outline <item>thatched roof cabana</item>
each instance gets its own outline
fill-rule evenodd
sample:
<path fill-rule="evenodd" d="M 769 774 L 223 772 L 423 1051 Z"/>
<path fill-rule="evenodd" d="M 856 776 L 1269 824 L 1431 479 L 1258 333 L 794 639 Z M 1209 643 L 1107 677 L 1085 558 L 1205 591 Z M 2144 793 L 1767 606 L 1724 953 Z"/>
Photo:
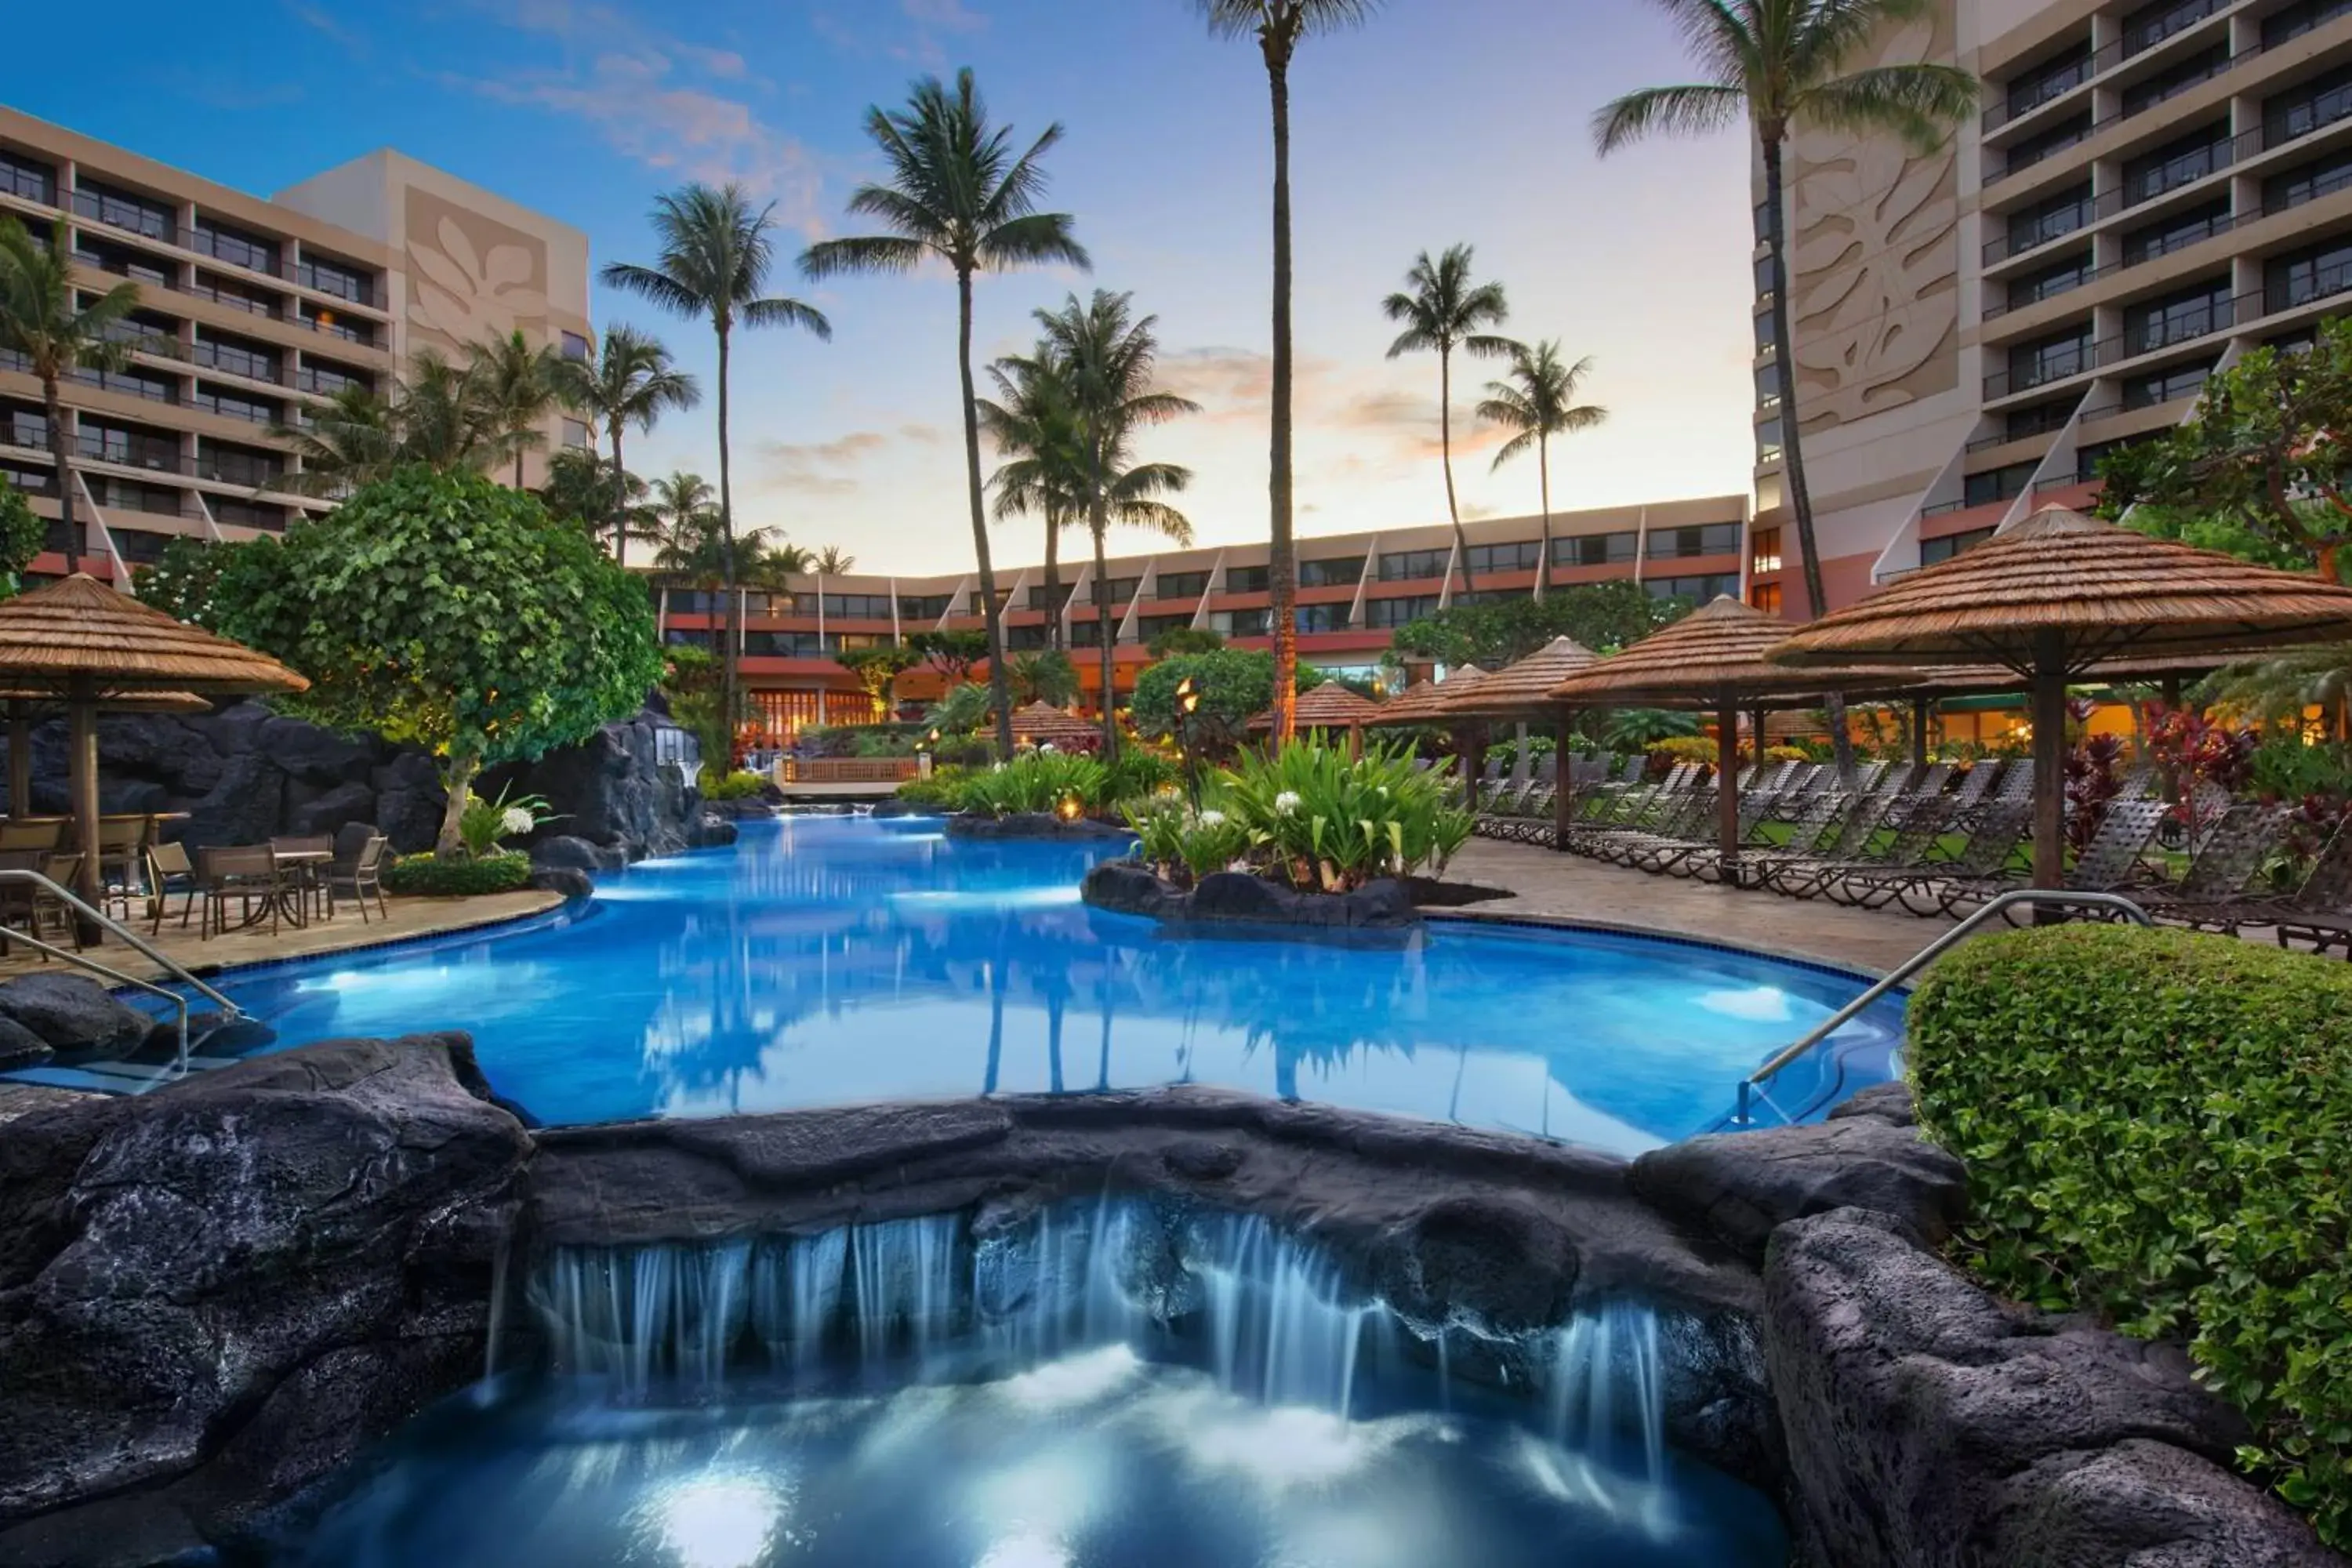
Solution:
<path fill-rule="evenodd" d="M 1860 659 L 1916 666 L 1990 661 L 2032 680 L 2036 775 L 2034 883 L 2046 889 L 2063 885 L 2063 703 L 2067 681 L 2137 659 L 2236 653 L 2352 636 L 2352 589 L 2140 533 L 2062 508 L 2049 508 L 1961 554 L 1906 576 L 1874 595 L 1801 627 L 1772 654 L 1799 667 Z"/>
<path fill-rule="evenodd" d="M 1297 731 L 1345 730 L 1350 738 L 1351 753 L 1360 756 L 1362 727 L 1379 720 L 1383 705 L 1364 697 L 1336 679 L 1328 679 L 1296 698 L 1294 728 Z M 1250 732 L 1271 731 L 1275 717 L 1270 710 L 1252 716 L 1246 727 Z"/>
<path fill-rule="evenodd" d="M 1038 745 L 1084 739 L 1098 739 L 1102 733 L 1099 726 L 1066 710 L 1040 700 L 1015 710 L 1011 720 L 1016 743 Z"/>
<path fill-rule="evenodd" d="M 1465 664 L 1449 672 L 1443 679 L 1414 686 L 1380 705 L 1378 717 L 1368 721 L 1382 725 L 1444 722 L 1442 704 L 1466 693 L 1469 689 L 1490 678 L 1489 673 L 1475 664 Z"/>
<path fill-rule="evenodd" d="M 1433 700 L 1442 716 L 1522 720 L 1559 707 L 1551 692 L 1565 679 L 1597 663 L 1601 657 L 1566 636 L 1556 638 L 1538 651 L 1507 665 L 1466 688 L 1440 687 Z"/>

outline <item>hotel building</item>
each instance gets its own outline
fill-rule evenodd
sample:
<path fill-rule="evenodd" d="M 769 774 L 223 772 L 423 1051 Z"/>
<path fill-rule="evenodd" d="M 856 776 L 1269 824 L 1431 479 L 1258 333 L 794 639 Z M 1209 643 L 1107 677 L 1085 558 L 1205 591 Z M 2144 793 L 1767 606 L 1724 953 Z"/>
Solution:
<path fill-rule="evenodd" d="M 1879 63 L 1936 59 L 1969 68 L 1985 82 L 1983 107 L 1943 149 L 1917 155 L 1893 142 L 1808 131 L 1794 138 L 1788 199 L 1794 377 L 1827 597 L 1839 606 L 1900 574 L 1950 556 L 2041 505 L 2088 500 L 2104 454 L 2183 421 L 2207 377 L 2257 345 L 2308 343 L 2318 321 L 2352 301 L 2352 0 L 1971 0 L 1884 38 Z M 1761 292 L 1756 315 L 1758 529 L 1783 525 L 1780 389 Z M 1750 588 L 1759 602 L 1795 616 L 1808 613 L 1790 529 L 1786 573 Z M 1759 174 L 1756 262 L 1759 291 L 1769 286 Z"/>
<path fill-rule="evenodd" d="M 123 331 L 141 345 L 121 372 L 79 372 L 61 391 L 76 458 L 75 511 L 86 568 L 124 584 L 174 536 L 245 540 L 331 504 L 289 494 L 281 484 L 299 461 L 269 427 L 295 424 L 346 385 L 379 389 L 422 347 L 461 357 L 466 346 L 514 332 L 581 358 L 591 353 L 587 239 L 578 231 L 387 149 L 329 170 L 265 201 L 0 107 L 0 213 L 20 219 L 40 241 L 69 247 L 86 300 L 127 279 L 140 287 L 140 307 Z M 0 479 L 17 486 L 52 526 L 51 552 L 34 563 L 37 574 L 61 571 L 59 510 L 40 386 L 21 361 L 0 351 Z M 526 463 L 526 483 L 542 483 L 547 451 L 590 440 L 585 426 L 558 415 Z"/>
<path fill-rule="evenodd" d="M 1370 676 L 1389 646 L 1393 629 L 1445 605 L 1531 594 L 1542 554 L 1540 519 L 1533 516 L 1468 522 L 1466 559 L 1447 525 L 1299 538 L 1298 657 L 1322 668 Z M 1212 629 L 1240 647 L 1268 647 L 1267 545 L 1255 543 L 1112 557 L 1099 577 L 1088 560 L 1065 565 L 1060 606 L 1050 600 L 1041 567 L 1013 567 L 998 574 L 1008 648 L 1016 653 L 1052 647 L 1055 622 L 1081 678 L 1086 707 L 1099 704 L 1100 605 L 1111 609 L 1115 689 L 1122 700 L 1149 658 L 1148 643 L 1171 627 Z M 740 594 L 741 664 L 755 745 L 782 742 L 810 723 L 868 721 L 875 704 L 834 655 L 923 631 L 984 626 L 976 574 L 926 577 L 857 575 L 794 580 L 789 592 Z M 1554 514 L 1547 583 L 1556 586 L 1612 579 L 1635 579 L 1654 595 L 1699 600 L 1747 592 L 1751 575 L 1779 571 L 1778 539 L 1767 530 L 1750 539 L 1744 495 Z M 710 646 L 719 619 L 716 594 L 670 586 L 660 595 L 662 630 L 667 641 Z M 937 696 L 938 678 L 914 670 L 898 683 L 902 701 Z"/>

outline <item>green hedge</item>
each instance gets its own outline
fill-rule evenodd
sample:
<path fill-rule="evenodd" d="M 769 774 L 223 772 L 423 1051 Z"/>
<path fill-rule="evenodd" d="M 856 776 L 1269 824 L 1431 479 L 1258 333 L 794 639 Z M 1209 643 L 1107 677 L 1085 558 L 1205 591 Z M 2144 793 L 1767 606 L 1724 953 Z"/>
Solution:
<path fill-rule="evenodd" d="M 1980 940 L 1943 960 L 1909 1005 L 1909 1065 L 1924 1124 L 1969 1166 L 1974 1218 L 1960 1239 L 1971 1263 L 2000 1290 L 2045 1306 L 2090 1308 L 2135 1335 L 2185 1339 L 2208 1384 L 2246 1411 L 2259 1435 L 2240 1458 L 2290 1501 L 2312 1510 L 2323 1539 L 2352 1546 L 2352 966 L 2229 939 L 2108 925 L 2073 925 Z"/>
<path fill-rule="evenodd" d="M 704 798 L 710 801 L 730 801 L 758 796 L 763 794 L 769 784 L 767 776 L 759 773 L 742 770 L 721 773 L 706 767 L 700 772 L 698 788 Z"/>
<path fill-rule="evenodd" d="M 429 853 L 401 857 L 385 867 L 381 877 L 384 889 L 390 893 L 431 896 L 472 896 L 513 891 L 527 886 L 532 868 L 527 854 L 505 850 L 477 858 L 454 858 L 445 861 Z"/>

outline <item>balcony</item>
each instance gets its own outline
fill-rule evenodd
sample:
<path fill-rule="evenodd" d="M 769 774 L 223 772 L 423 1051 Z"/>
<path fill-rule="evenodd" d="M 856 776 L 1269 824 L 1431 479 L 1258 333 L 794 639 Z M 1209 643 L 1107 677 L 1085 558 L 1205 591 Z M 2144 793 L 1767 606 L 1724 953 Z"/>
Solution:
<path fill-rule="evenodd" d="M 2189 0 L 2146 24 L 2126 29 L 2120 37 L 2095 51 L 2044 72 L 2021 88 L 2016 88 L 1983 112 L 1979 127 L 1987 135 L 2031 114 L 2173 39 L 2181 37 L 2228 9 L 2230 0 Z"/>

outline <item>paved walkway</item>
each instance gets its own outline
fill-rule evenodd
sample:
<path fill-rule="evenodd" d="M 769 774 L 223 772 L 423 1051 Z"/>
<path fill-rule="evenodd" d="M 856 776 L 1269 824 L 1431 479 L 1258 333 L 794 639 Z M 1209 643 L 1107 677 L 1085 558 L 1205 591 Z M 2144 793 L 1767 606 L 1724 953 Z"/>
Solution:
<path fill-rule="evenodd" d="M 1797 900 L 1758 889 L 1742 889 L 1622 868 L 1541 847 L 1474 837 L 1448 866 L 1447 879 L 1508 888 L 1516 897 L 1466 906 L 1465 913 L 1549 916 L 1703 939 L 1881 973 L 1893 969 L 1950 926 L 1949 921 L 1842 908 L 1820 900 Z"/>

